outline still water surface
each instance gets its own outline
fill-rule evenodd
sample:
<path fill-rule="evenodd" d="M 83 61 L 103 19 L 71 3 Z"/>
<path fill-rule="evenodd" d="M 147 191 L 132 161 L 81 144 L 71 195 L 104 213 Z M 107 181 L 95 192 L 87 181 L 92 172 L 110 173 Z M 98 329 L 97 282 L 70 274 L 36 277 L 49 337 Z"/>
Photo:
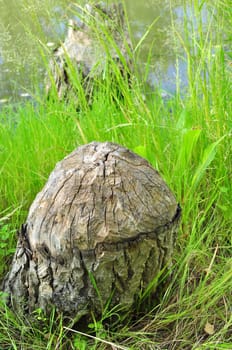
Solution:
<path fill-rule="evenodd" d="M 42 53 L 46 47 L 48 53 L 65 35 L 71 7 L 73 2 L 66 0 L 0 0 L 0 104 L 27 98 L 35 91 L 35 86 L 42 88 L 44 73 L 44 58 Z M 173 34 L 174 30 L 181 32 L 183 28 L 183 7 L 180 1 L 171 1 L 148 0 L 144 2 L 140 0 L 125 0 L 134 43 L 138 43 L 151 24 L 155 21 L 154 25 L 143 43 L 140 55 L 140 66 L 144 67 L 151 48 L 152 49 L 150 73 L 147 78 L 151 85 L 158 86 L 168 93 L 175 92 L 176 57 L 183 55 Z M 180 60 L 179 69 L 183 87 L 187 82 L 185 73 L 186 69 L 184 60 Z M 76 3 L 84 5 L 87 1 L 76 1 Z"/>

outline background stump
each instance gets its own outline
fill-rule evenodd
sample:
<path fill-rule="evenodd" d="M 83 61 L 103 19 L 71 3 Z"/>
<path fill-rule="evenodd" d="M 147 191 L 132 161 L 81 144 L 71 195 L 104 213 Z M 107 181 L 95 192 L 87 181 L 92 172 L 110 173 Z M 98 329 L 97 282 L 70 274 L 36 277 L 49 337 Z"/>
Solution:
<path fill-rule="evenodd" d="M 88 102 L 90 102 L 94 87 L 98 81 L 102 84 L 106 76 L 112 80 L 112 84 L 117 82 L 119 73 L 124 79 L 130 79 L 132 68 L 132 60 L 131 58 L 132 46 L 128 30 L 128 26 L 125 20 L 125 15 L 123 7 L 121 3 L 115 4 L 109 4 L 102 2 L 94 5 L 87 4 L 82 8 L 77 5 L 76 12 L 77 16 L 69 20 L 69 28 L 65 40 L 54 52 L 49 64 L 50 78 L 46 82 L 46 89 L 48 96 L 52 86 L 52 80 L 58 93 L 58 97 L 66 99 L 72 92 L 72 99 L 78 99 L 78 93 L 81 86 Z"/>
<path fill-rule="evenodd" d="M 22 227 L 11 269 L 3 282 L 3 290 L 9 294 L 9 301 L 14 308 L 25 308 L 28 312 L 40 307 L 48 312 L 51 306 L 55 306 L 57 310 L 72 317 L 81 316 L 92 311 L 96 314 L 101 314 L 103 307 L 111 298 L 111 306 L 120 304 L 128 308 L 132 305 L 137 294 L 143 291 L 169 261 L 173 250 L 174 241 L 180 215 L 180 209 L 173 195 L 158 173 L 146 160 L 117 144 L 93 142 L 78 148 L 58 163 L 41 192 L 37 195 L 30 209 L 26 224 Z"/>

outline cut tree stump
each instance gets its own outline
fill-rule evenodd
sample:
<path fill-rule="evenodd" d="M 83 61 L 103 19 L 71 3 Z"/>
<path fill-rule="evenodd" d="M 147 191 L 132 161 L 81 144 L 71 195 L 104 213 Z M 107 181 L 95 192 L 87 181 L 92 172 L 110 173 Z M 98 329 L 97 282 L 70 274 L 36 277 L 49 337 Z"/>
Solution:
<path fill-rule="evenodd" d="M 156 170 L 145 160 L 122 146 L 110 142 L 103 143 L 93 142 L 78 148 L 58 163 L 41 192 L 37 195 L 29 211 L 27 219 L 20 232 L 16 250 L 11 268 L 3 283 L 3 291 L 8 293 L 10 306 L 29 312 L 41 307 L 47 313 L 53 305 L 60 312 L 72 317 L 80 317 L 91 313 L 100 314 L 107 303 L 111 299 L 110 306 L 120 305 L 128 309 L 132 306 L 137 295 L 146 289 L 151 282 L 170 261 L 180 217 L 180 209 L 172 193 Z"/>
<path fill-rule="evenodd" d="M 129 81 L 132 69 L 132 61 L 131 57 L 132 47 L 127 24 L 125 20 L 125 15 L 122 3 L 114 4 L 108 4 L 101 2 L 94 5 L 86 4 L 83 9 L 78 5 L 79 17 L 74 18 L 69 20 L 69 28 L 65 40 L 54 52 L 49 64 L 50 78 L 46 82 L 46 90 L 49 97 L 52 86 L 55 86 L 60 99 L 70 98 L 70 91 L 72 94 L 72 101 L 78 102 L 78 93 L 84 93 L 88 102 L 90 102 L 92 92 L 96 82 L 103 84 L 107 77 L 116 82 L 118 73 Z"/>

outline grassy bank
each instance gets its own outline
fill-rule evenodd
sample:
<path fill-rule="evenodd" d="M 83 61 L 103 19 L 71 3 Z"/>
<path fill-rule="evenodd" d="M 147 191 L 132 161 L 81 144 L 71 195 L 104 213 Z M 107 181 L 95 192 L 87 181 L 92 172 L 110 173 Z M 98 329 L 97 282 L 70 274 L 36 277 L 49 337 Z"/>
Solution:
<path fill-rule="evenodd" d="M 189 82 L 186 91 L 180 91 L 178 77 L 176 93 L 167 100 L 163 99 L 160 92 L 153 92 L 144 100 L 143 87 L 135 81 L 130 88 L 122 78 L 119 84 L 125 98 L 119 97 L 117 91 L 111 88 L 110 80 L 100 87 L 94 97 L 90 108 L 83 99 L 80 110 L 76 112 L 76 106 L 71 100 L 67 103 L 59 101 L 55 98 L 48 101 L 43 97 L 37 97 L 36 102 L 16 107 L 6 107 L 0 111 L 0 271 L 2 278 L 8 269 L 16 241 L 16 231 L 26 219 L 28 209 L 36 194 L 46 182 L 49 174 L 57 162 L 79 145 L 93 141 L 113 141 L 126 146 L 147 159 L 161 174 L 175 194 L 183 209 L 182 223 L 178 236 L 169 283 L 158 305 L 146 298 L 142 310 L 134 310 L 133 314 L 110 325 L 110 309 L 104 316 L 105 320 L 94 320 L 89 326 L 92 339 L 65 328 L 62 318 L 54 314 L 48 319 L 37 309 L 34 323 L 12 313 L 2 302 L 0 309 L 0 349 L 135 349 L 232 349 L 232 260 L 231 207 L 232 189 L 232 143 L 231 52 L 225 51 L 225 47 L 231 47 L 231 37 L 232 19 L 229 0 L 215 1 L 209 12 L 207 26 L 201 19 L 202 8 L 196 0 L 192 2 L 196 17 L 191 27 L 186 17 L 184 34 L 177 32 L 173 25 L 173 35 L 176 41 L 180 42 L 185 51 Z"/>

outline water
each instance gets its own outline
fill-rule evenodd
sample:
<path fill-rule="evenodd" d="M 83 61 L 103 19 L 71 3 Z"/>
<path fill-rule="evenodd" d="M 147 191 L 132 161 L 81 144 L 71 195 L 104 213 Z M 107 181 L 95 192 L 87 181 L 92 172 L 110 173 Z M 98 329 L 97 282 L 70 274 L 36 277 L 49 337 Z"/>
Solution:
<path fill-rule="evenodd" d="M 69 1 L 37 0 L 0 0 L 0 102 L 4 103 L 8 101 L 16 101 L 22 98 L 28 98 L 34 89 L 34 84 L 42 85 L 43 77 L 43 65 L 41 53 L 42 46 L 50 42 L 55 42 L 64 33 L 65 27 L 65 13 L 64 11 L 67 7 Z"/>
<path fill-rule="evenodd" d="M 62 0 L 0 0 L 0 104 L 17 101 L 21 99 L 30 98 L 36 87 L 43 89 L 44 65 L 42 53 L 46 47 L 49 52 L 58 41 L 64 37 L 72 1 Z M 182 31 L 184 11 L 180 1 L 171 1 L 172 9 L 169 1 L 152 0 L 144 2 L 140 0 L 125 0 L 132 33 L 135 45 L 139 42 L 150 25 L 155 21 L 152 29 L 140 48 L 139 57 L 142 75 L 146 70 L 145 63 L 152 47 L 152 52 L 150 64 L 150 71 L 146 79 L 152 86 L 162 88 L 165 94 L 175 93 L 176 59 L 177 55 L 182 56 L 180 48 L 176 40 L 173 36 L 173 27 L 178 31 Z M 183 86 L 187 84 L 185 61 L 180 59 L 178 67 Z"/>

